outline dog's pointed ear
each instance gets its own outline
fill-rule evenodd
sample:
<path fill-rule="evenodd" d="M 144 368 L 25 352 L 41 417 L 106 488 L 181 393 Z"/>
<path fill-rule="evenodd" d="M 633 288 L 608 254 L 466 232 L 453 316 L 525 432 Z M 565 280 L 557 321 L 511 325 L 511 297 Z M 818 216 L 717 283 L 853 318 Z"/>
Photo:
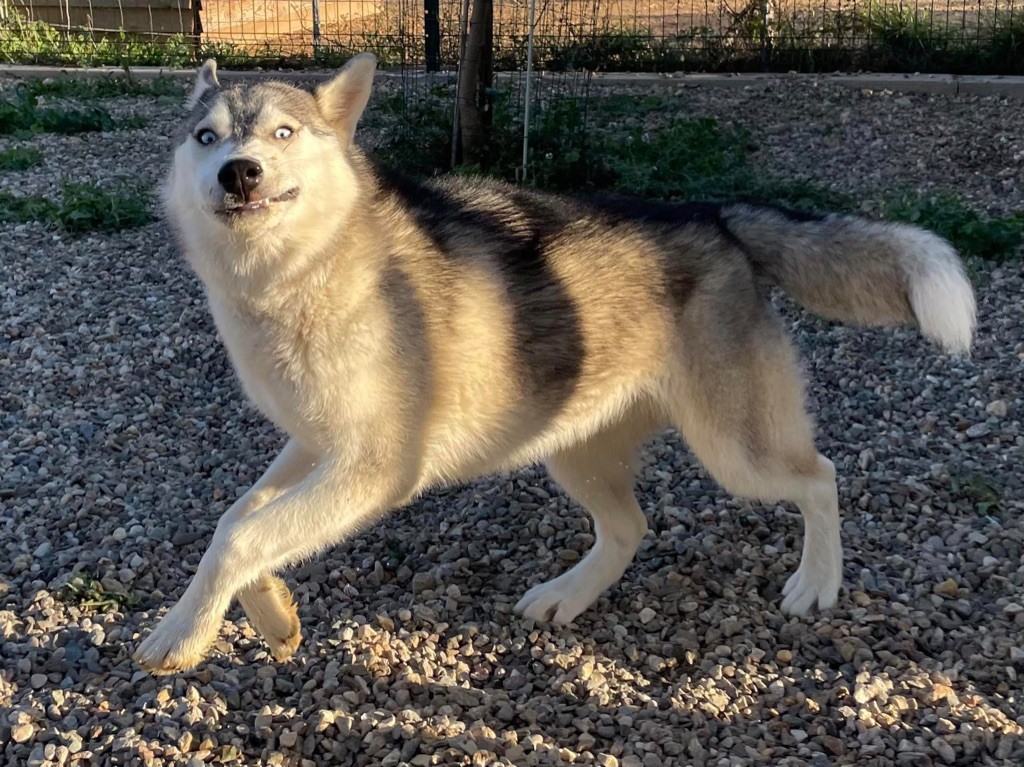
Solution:
<path fill-rule="evenodd" d="M 195 83 L 186 103 L 187 109 L 192 110 L 197 105 L 204 96 L 212 92 L 220 89 L 220 84 L 217 78 L 217 65 L 215 59 L 207 59 L 199 69 Z"/>
<path fill-rule="evenodd" d="M 376 65 L 376 57 L 370 53 L 361 53 L 349 61 L 334 78 L 316 89 L 315 95 L 320 111 L 342 140 L 346 147 L 351 145 L 357 123 L 370 97 Z"/>

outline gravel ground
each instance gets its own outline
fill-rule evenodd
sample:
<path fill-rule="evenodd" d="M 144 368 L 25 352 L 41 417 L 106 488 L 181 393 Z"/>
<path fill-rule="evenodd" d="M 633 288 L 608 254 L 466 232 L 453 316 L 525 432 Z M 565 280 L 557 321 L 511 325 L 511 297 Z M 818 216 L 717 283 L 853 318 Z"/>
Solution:
<path fill-rule="evenodd" d="M 70 238 L 38 224 L 0 225 L 2 290 L 0 485 L 0 763 L 14 765 L 267 765 L 588 764 L 651 767 L 662 765 L 1020 765 L 1024 759 L 1024 482 L 1022 264 L 976 265 L 980 307 L 979 344 L 971 360 L 942 357 L 910 331 L 861 331 L 832 326 L 784 306 L 808 369 L 822 448 L 838 465 L 846 560 L 844 594 L 827 615 L 788 620 L 778 611 L 779 590 L 798 561 L 801 523 L 791 508 L 734 501 L 717 489 L 671 433 L 648 446 L 638 489 L 652 528 L 624 579 L 569 629 L 526 623 L 510 611 L 524 589 L 569 567 L 593 542 L 588 519 L 537 468 L 431 495 L 287 575 L 298 599 L 305 639 L 293 661 L 276 666 L 237 608 L 230 613 L 213 656 L 195 672 L 156 680 L 129 661 L 140 637 L 183 590 L 222 511 L 255 480 L 283 439 L 243 402 L 207 315 L 201 291 L 161 224 L 111 235 Z M 754 127 L 766 168 L 865 195 L 887 184 L 953 188 L 981 210 L 1020 208 L 1024 144 L 1019 104 L 993 98 L 908 96 L 790 83 L 737 91 L 685 90 L 680 104 Z M 175 104 L 123 98 L 110 107 L 151 116 L 151 128 L 100 136 L 35 138 L 49 158 L 44 168 L 0 175 L 0 188 L 47 192 L 61 172 L 99 181 L 158 179 L 167 161 Z M 122 601 L 114 611 L 95 610 L 64 588 L 75 572 L 89 572 Z"/>

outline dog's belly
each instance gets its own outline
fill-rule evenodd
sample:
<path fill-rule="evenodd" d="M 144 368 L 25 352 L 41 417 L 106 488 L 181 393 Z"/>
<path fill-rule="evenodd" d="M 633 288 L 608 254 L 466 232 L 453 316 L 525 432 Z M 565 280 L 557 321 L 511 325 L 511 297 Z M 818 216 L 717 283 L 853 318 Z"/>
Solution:
<path fill-rule="evenodd" d="M 628 418 L 650 419 L 653 408 L 641 386 L 637 381 L 623 380 L 620 385 L 584 392 L 569 402 L 556 413 L 546 413 L 530 401 L 523 401 L 499 414 L 491 413 L 484 414 L 462 411 L 438 420 L 429 433 L 423 452 L 421 489 L 446 483 L 468 481 L 496 472 L 515 470 L 546 459 L 554 454 L 585 441 L 590 436 L 613 424 Z"/>

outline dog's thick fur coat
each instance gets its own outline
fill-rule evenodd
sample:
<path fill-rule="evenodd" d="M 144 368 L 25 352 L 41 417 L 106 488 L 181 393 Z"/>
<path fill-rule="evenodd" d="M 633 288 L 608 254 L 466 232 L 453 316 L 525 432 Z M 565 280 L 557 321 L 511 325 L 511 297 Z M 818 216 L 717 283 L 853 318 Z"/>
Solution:
<path fill-rule="evenodd" d="M 249 398 L 292 438 L 256 485 L 223 516 L 187 592 L 136 652 L 137 661 L 158 674 L 187 668 L 200 661 L 236 595 L 278 659 L 290 656 L 299 641 L 299 624 L 287 589 L 273 572 L 311 555 L 431 488 L 538 461 L 594 517 L 595 545 L 568 573 L 528 591 L 516 609 L 531 618 L 569 623 L 623 574 L 648 526 L 633 491 L 637 449 L 646 437 L 666 426 L 676 426 L 709 472 L 729 491 L 752 498 L 793 501 L 803 513 L 805 532 L 801 564 L 784 588 L 783 610 L 798 614 L 835 603 L 843 575 L 834 466 L 816 451 L 794 351 L 764 292 L 771 282 L 820 315 L 862 325 L 914 324 L 949 351 L 967 352 L 974 327 L 974 297 L 959 260 L 947 242 L 918 228 L 845 217 L 822 218 L 739 204 L 664 205 L 567 199 L 481 179 L 453 178 L 420 184 L 378 172 L 353 144 L 355 126 L 369 96 L 375 62 L 364 54 L 313 95 L 276 83 L 220 88 L 212 62 L 202 68 L 166 189 L 166 203 L 189 262 L 204 282 L 214 319 Z M 243 192 L 240 172 L 223 170 L 240 157 L 259 165 L 258 187 Z"/>

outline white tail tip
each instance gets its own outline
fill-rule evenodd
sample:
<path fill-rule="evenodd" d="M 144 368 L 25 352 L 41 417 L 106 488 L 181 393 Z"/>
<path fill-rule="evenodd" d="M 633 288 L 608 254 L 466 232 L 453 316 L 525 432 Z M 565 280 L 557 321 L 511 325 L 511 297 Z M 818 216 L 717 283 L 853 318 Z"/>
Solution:
<path fill-rule="evenodd" d="M 976 305 L 974 293 L 961 261 L 950 244 L 938 236 L 915 227 L 907 227 L 905 231 L 914 239 L 910 251 L 913 255 L 908 264 L 909 295 L 911 304 L 923 334 L 941 345 L 947 352 L 965 354 L 970 353 L 976 322 Z"/>

